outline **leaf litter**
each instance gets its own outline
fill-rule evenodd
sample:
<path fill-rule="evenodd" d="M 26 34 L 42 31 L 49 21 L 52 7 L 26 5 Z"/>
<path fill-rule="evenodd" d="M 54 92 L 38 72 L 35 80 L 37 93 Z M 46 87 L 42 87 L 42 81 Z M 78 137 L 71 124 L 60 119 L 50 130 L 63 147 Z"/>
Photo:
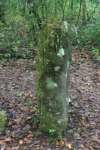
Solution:
<path fill-rule="evenodd" d="M 36 126 L 35 128 L 31 121 L 32 116 L 36 114 L 37 101 L 35 95 L 35 71 L 32 60 L 19 60 L 15 61 L 11 60 L 11 61 L 0 64 L 0 109 L 6 110 L 8 117 L 8 124 L 5 133 L 0 135 L 0 149 L 3 150 L 99 150 L 100 148 L 100 68 L 98 64 L 93 62 L 88 52 L 84 51 L 84 50 L 79 53 L 74 49 L 73 56 L 73 60 L 70 71 L 71 71 L 70 84 L 70 89 L 69 91 L 71 96 L 72 102 L 70 103 L 71 107 L 69 123 L 69 129 L 67 134 L 67 138 L 62 140 L 56 140 L 55 144 L 50 144 L 47 136 L 39 134 L 39 136 L 35 135 Z"/>

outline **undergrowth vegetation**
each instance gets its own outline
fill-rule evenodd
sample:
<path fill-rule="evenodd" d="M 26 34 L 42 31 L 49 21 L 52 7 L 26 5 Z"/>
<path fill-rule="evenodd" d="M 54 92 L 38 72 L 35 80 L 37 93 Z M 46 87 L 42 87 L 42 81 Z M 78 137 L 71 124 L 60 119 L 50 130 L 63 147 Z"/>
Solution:
<path fill-rule="evenodd" d="M 77 37 L 75 36 L 73 40 L 73 45 L 75 46 L 78 44 L 78 46 L 83 47 L 89 47 L 90 51 L 94 54 L 98 54 L 97 50 L 97 48 L 99 52 L 100 44 L 100 27 L 99 29 L 100 23 L 100 4 L 99 0 L 93 1 L 95 0 L 89 1 L 91 0 L 84 1 L 86 0 L 78 0 L 80 1 L 74 0 L 67 0 L 59 1 L 61 0 L 49 1 L 37 1 L 37 2 L 30 0 L 31 1 L 25 0 L 20 0 L 22 1 L 14 0 L 16 1 L 10 0 L 11 1 L 5 0 L 5 2 L 1 0 L 0 5 L 0 54 L 0 58 L 32 58 L 34 54 L 34 48 L 37 43 L 36 38 L 37 40 L 37 32 L 41 26 L 42 21 L 46 19 L 46 17 L 53 16 L 57 13 L 57 17 L 72 23 L 75 25 L 77 33 Z M 76 40 L 78 38 L 79 43 Z M 43 8 L 42 10 L 41 12 L 41 8 Z M 54 9 L 57 8 L 59 9 Z M 38 11 L 35 10 L 37 9 Z M 1 53 L 4 52 L 3 54 Z"/>
<path fill-rule="evenodd" d="M 97 12 L 94 16 L 94 20 L 93 18 L 92 21 L 88 22 L 86 25 L 79 28 L 79 32 L 78 36 L 79 34 L 80 47 L 84 47 L 89 50 L 90 50 L 90 51 L 94 57 L 95 56 L 99 61 L 100 59 L 100 15 L 99 17 L 100 12 L 100 10 L 99 12 L 100 7 L 98 7 Z"/>

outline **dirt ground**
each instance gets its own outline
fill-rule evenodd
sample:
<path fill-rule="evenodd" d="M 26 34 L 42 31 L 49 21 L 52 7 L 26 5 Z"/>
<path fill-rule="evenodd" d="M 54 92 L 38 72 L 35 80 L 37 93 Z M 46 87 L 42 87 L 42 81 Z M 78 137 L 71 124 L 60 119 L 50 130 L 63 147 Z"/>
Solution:
<path fill-rule="evenodd" d="M 0 135 L 0 146 L 1 150 L 100 150 L 100 64 L 92 60 L 88 53 L 81 52 L 78 56 L 77 52 L 73 52 L 73 62 L 71 66 L 71 72 L 70 93 L 72 101 L 70 104 L 72 110 L 70 113 L 72 117 L 70 118 L 69 129 L 67 132 L 68 137 L 61 141 L 55 141 L 55 144 L 50 144 L 49 140 L 46 135 L 42 135 L 35 133 L 37 127 L 34 127 L 31 121 L 32 115 L 35 115 L 37 103 L 35 95 L 35 71 L 34 66 L 32 60 L 19 60 L 15 61 L 13 60 L 4 63 L 0 63 L 0 109 L 6 110 L 8 117 L 8 124 L 6 130 L 4 134 Z M 77 62 L 77 57 L 79 58 Z"/>

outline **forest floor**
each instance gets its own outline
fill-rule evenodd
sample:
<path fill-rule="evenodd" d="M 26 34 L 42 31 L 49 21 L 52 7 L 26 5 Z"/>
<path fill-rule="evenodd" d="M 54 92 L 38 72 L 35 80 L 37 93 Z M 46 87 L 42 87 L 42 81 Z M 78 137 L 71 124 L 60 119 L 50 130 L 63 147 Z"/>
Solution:
<path fill-rule="evenodd" d="M 48 139 L 46 135 L 40 135 L 40 133 L 36 132 L 36 127 L 32 124 L 31 120 L 32 116 L 36 114 L 36 109 L 37 103 L 35 95 L 35 71 L 32 60 L 11 60 L 8 62 L 0 63 L 0 109 L 6 110 L 8 117 L 8 124 L 6 130 L 4 134 L 0 135 L 0 146 L 1 150 L 100 150 L 100 65 L 92 60 L 89 54 L 82 52 L 78 55 L 76 51 L 74 51 L 73 56 L 73 62 L 71 66 L 71 74 L 70 93 L 72 101 L 70 105 L 72 109 L 70 122 L 69 127 L 69 131 L 67 131 L 67 137 L 63 140 L 59 141 L 55 141 L 54 144 L 50 144 Z M 78 62 L 77 60 L 78 57 Z"/>

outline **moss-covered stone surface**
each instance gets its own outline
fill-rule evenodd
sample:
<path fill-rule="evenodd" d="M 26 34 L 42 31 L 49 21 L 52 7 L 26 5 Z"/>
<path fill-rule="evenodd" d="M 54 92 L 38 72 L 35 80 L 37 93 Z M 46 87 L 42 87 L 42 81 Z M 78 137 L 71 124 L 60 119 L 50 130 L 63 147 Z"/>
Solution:
<path fill-rule="evenodd" d="M 50 19 L 49 21 L 44 24 L 43 23 L 42 29 L 39 35 L 39 41 L 37 59 L 37 95 L 39 103 L 40 121 L 42 130 L 43 130 L 50 133 L 55 132 L 59 134 L 57 135 L 61 135 L 62 131 L 66 129 L 67 125 L 68 113 L 69 97 L 68 93 L 69 75 L 69 69 L 71 57 L 70 36 L 69 26 L 67 22 L 62 22 L 55 20 Z"/>

